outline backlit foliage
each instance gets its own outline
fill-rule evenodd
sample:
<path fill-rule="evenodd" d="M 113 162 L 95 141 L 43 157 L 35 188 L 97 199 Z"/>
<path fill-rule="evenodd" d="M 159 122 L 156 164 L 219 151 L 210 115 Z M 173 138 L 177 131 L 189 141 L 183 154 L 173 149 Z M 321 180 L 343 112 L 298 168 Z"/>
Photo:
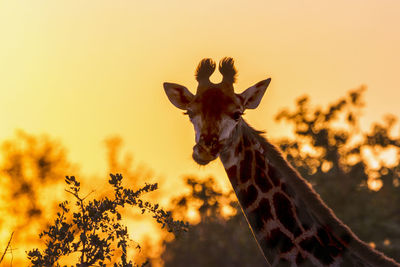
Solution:
<path fill-rule="evenodd" d="M 264 266 L 265 262 L 260 250 L 258 248 L 240 208 L 239 204 L 235 198 L 233 192 L 225 193 L 218 189 L 213 178 L 209 178 L 203 181 L 195 178 L 186 178 L 186 185 L 190 188 L 190 192 L 179 197 L 174 200 L 174 215 L 184 216 L 190 210 L 194 208 L 198 213 L 200 221 L 190 226 L 188 232 L 170 242 L 165 242 L 165 249 L 162 258 L 166 267 L 192 266 L 196 267 L 207 266 Z M 223 211 L 227 207 L 231 210 L 231 214 L 225 215 Z"/>
<path fill-rule="evenodd" d="M 394 134 L 396 119 L 392 116 L 386 116 L 382 122 L 374 123 L 368 132 L 364 132 L 360 129 L 359 122 L 361 109 L 364 105 L 362 99 L 363 88 L 351 92 L 347 95 L 325 108 L 317 107 L 312 107 L 308 97 L 299 98 L 294 111 L 284 110 L 277 115 L 276 121 L 286 120 L 294 128 L 294 138 L 278 141 L 287 158 L 298 171 L 313 184 L 315 189 L 340 218 L 364 241 L 374 243 L 377 249 L 400 261 L 400 189 L 399 185 L 400 153 L 400 136 Z"/>
<path fill-rule="evenodd" d="M 162 228 L 166 227 L 168 231 L 177 234 L 187 229 L 187 224 L 182 221 L 173 220 L 170 212 L 165 211 L 156 204 L 141 200 L 141 196 L 145 193 L 151 192 L 157 189 L 157 184 L 147 184 L 143 187 L 135 191 L 122 186 L 122 176 L 110 174 L 109 184 L 113 187 L 114 193 L 113 199 L 106 197 L 99 199 L 88 200 L 89 195 L 82 197 L 80 193 L 80 184 L 74 176 L 66 177 L 65 181 L 69 186 L 68 192 L 74 197 L 75 209 L 71 212 L 69 200 L 59 204 L 61 211 L 57 213 L 57 217 L 49 228 L 40 234 L 40 238 L 45 239 L 45 249 L 41 250 L 37 248 L 28 252 L 28 257 L 33 266 L 59 266 L 63 256 L 67 256 L 71 254 L 78 254 L 75 266 L 106 266 L 112 263 L 116 266 L 138 266 L 128 257 L 128 248 L 134 243 L 129 237 L 127 228 L 122 222 L 121 209 L 126 206 L 133 206 L 139 208 L 142 213 L 148 212 L 160 224 Z M 138 244 L 135 248 L 141 248 Z"/>
<path fill-rule="evenodd" d="M 17 265 L 23 265 L 26 256 L 24 251 L 38 241 L 37 234 L 50 220 L 55 207 L 54 203 L 62 198 L 62 194 L 54 194 L 63 180 L 65 173 L 76 172 L 74 167 L 68 160 L 66 154 L 66 149 L 56 140 L 46 135 L 34 135 L 18 130 L 12 138 L 2 141 L 0 147 L 0 189 L 0 241 L 2 245 L 5 245 L 11 233 L 14 232 L 11 244 L 4 258 L 3 263 L 11 264 L 11 262 Z"/>
<path fill-rule="evenodd" d="M 1 156 L 2 160 L 0 168 L 3 186 L 6 188 L 7 195 L 2 196 L 6 199 L 13 200 L 14 205 L 10 208 L 10 212 L 20 217 L 34 218 L 42 215 L 42 207 L 39 202 L 38 195 L 41 188 L 53 185 L 60 181 L 63 173 L 70 170 L 71 166 L 66 159 L 65 150 L 57 141 L 53 140 L 46 136 L 36 136 L 30 135 L 22 131 L 18 131 L 15 138 L 5 141 L 1 145 Z"/>

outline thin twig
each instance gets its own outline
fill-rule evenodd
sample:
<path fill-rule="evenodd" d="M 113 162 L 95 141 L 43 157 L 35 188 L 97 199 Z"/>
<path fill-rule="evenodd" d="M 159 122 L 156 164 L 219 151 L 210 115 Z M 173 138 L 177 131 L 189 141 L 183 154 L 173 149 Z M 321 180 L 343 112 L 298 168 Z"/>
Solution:
<path fill-rule="evenodd" d="M 78 200 L 82 201 L 86 199 L 88 197 L 93 193 L 96 191 L 94 190 L 93 190 L 84 197 L 83 198 L 79 197 L 78 193 L 70 191 L 70 190 L 65 189 L 63 190 L 71 194 L 77 198 Z"/>
<path fill-rule="evenodd" d="M 0 264 L 2 262 L 5 255 L 10 245 L 14 232 L 12 232 L 12 233 L 9 240 L 7 245 L 2 256 L 0 260 Z"/>

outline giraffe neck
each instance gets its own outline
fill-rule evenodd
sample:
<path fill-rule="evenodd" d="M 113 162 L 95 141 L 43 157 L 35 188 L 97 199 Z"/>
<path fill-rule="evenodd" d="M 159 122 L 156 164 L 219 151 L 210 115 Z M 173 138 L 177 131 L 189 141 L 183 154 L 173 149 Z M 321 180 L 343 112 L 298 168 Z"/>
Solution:
<path fill-rule="evenodd" d="M 343 224 L 323 202 L 311 187 L 290 165 L 282 156 L 278 149 L 262 137 L 253 129 L 242 120 L 233 132 L 230 140 L 221 153 L 220 157 L 256 240 L 269 264 L 275 266 L 400 266 L 382 254 L 374 250 L 355 236 L 347 226 Z"/>

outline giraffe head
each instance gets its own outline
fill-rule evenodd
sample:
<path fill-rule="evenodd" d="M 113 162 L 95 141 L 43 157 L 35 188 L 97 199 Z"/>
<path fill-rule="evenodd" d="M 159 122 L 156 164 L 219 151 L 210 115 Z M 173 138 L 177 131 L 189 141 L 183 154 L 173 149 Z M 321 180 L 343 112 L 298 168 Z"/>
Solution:
<path fill-rule="evenodd" d="M 233 84 L 235 81 L 237 71 L 234 66 L 234 62 L 232 58 L 223 58 L 219 64 L 219 70 L 223 77 L 222 82 L 215 84 L 208 79 L 214 71 L 216 66 L 215 62 L 211 59 L 203 59 L 197 67 L 195 76 L 198 82 L 197 92 L 194 96 L 185 86 L 173 83 L 164 83 L 164 89 L 171 103 L 178 108 L 184 110 L 189 117 L 194 126 L 195 132 L 195 140 L 196 144 L 193 148 L 193 158 L 198 164 L 205 165 L 218 157 L 220 152 L 231 136 L 233 131 L 238 123 L 242 120 L 242 116 L 245 109 L 255 109 L 259 104 L 270 82 L 270 79 L 263 80 L 239 94 L 234 93 Z"/>

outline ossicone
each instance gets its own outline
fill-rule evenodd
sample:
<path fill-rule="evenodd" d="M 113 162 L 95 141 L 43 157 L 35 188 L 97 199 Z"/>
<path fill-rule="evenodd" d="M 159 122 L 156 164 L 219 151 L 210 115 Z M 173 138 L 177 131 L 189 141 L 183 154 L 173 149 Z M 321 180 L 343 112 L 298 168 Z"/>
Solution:
<path fill-rule="evenodd" d="M 223 79 L 222 81 L 226 83 L 233 84 L 236 80 L 237 71 L 234 65 L 234 61 L 233 58 L 228 57 L 224 57 L 219 63 L 219 70 L 223 77 Z"/>
<path fill-rule="evenodd" d="M 214 72 L 216 67 L 216 64 L 212 59 L 208 58 L 204 58 L 206 59 L 202 59 L 197 68 L 195 74 L 196 80 L 200 83 L 206 81 L 204 82 L 209 82 L 209 78 L 213 73 Z"/>

